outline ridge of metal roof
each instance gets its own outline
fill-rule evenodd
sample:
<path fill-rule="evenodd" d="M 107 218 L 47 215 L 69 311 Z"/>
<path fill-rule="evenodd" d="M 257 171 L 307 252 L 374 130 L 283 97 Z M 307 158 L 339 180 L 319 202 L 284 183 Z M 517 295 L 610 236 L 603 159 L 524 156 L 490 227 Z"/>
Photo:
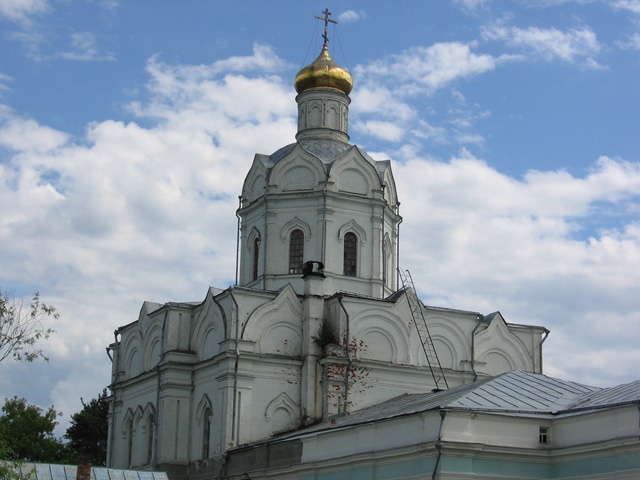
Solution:
<path fill-rule="evenodd" d="M 583 397 L 581 401 L 572 406 L 571 410 L 580 410 L 610 407 L 636 403 L 640 404 L 640 379 L 636 381 L 612 387 L 604 388 L 585 398 Z"/>
<path fill-rule="evenodd" d="M 439 409 L 522 415 L 553 415 L 567 410 L 585 397 L 598 393 L 601 389 L 573 382 L 556 379 L 542 375 L 518 371 L 515 371 L 484 379 L 439 392 L 429 393 L 405 394 L 346 416 L 334 419 L 332 424 L 336 426 L 346 426 L 386 419 Z"/>
<path fill-rule="evenodd" d="M 586 395 L 592 395 L 601 389 L 577 383 L 553 378 L 542 375 L 518 371 L 514 371 L 495 377 L 460 396 L 446 406 L 455 408 L 482 411 L 513 413 L 553 414 L 566 410 L 577 403 Z"/>
<path fill-rule="evenodd" d="M 600 388 L 528 372 L 514 371 L 438 392 L 403 394 L 370 407 L 348 414 L 335 416 L 326 421 L 297 430 L 286 432 L 271 438 L 236 447 L 241 450 L 260 444 L 285 441 L 314 435 L 318 433 L 358 426 L 431 411 L 443 410 L 473 412 L 521 417 L 536 417 L 555 418 L 573 415 L 595 410 L 618 407 L 622 405 L 635 404 L 640 405 L 640 380 L 628 384 L 610 388 Z"/>

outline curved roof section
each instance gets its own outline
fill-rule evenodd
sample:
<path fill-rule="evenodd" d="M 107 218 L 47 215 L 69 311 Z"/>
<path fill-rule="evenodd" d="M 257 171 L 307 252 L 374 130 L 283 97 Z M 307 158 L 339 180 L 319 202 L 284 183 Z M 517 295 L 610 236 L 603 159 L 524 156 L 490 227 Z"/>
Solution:
<path fill-rule="evenodd" d="M 269 164 L 262 162 L 269 168 L 273 166 L 288 155 L 299 144 L 304 150 L 320 159 L 326 165 L 330 167 L 334 162 L 345 155 L 349 151 L 356 148 L 360 153 L 370 164 L 374 166 L 379 173 L 383 173 L 389 165 L 389 161 L 376 161 L 369 155 L 354 145 L 340 141 L 327 139 L 309 139 L 287 145 L 279 149 L 269 156 Z"/>

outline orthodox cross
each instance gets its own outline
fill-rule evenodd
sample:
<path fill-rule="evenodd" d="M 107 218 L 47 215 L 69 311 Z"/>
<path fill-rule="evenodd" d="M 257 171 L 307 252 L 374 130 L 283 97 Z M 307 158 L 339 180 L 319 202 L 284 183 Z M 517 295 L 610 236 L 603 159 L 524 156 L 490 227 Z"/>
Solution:
<path fill-rule="evenodd" d="M 324 15 L 324 17 L 316 16 L 314 17 L 321 20 L 324 20 L 324 33 L 322 36 L 324 40 L 324 46 L 328 45 L 329 40 L 328 35 L 328 26 L 329 22 L 334 23 L 332 24 L 337 24 L 338 22 L 328 17 L 332 14 L 331 13 L 328 9 L 329 8 L 324 8 L 326 9 L 322 12 Z"/>

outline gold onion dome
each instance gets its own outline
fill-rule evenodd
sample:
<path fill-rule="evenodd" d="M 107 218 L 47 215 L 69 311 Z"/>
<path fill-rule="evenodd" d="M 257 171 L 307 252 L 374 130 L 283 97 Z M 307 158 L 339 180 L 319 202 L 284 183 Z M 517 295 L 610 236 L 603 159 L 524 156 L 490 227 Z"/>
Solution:
<path fill-rule="evenodd" d="M 353 87 L 353 78 L 349 72 L 335 63 L 329 54 L 327 46 L 325 43 L 320 54 L 315 61 L 300 70 L 296 76 L 294 82 L 294 86 L 298 94 L 311 89 L 320 88 L 327 88 L 337 90 L 347 95 L 350 93 Z"/>

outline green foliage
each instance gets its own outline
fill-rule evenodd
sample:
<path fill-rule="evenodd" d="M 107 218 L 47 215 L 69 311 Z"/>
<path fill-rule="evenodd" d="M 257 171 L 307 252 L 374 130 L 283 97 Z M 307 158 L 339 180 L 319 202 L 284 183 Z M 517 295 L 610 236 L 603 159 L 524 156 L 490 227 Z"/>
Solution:
<path fill-rule="evenodd" d="M 68 447 L 72 450 L 79 456 L 81 455 L 89 458 L 92 465 L 103 466 L 106 464 L 106 460 L 108 433 L 108 417 L 109 407 L 107 391 L 105 388 L 97 399 L 93 399 L 86 403 L 81 399 L 83 406 L 82 410 L 72 415 L 71 420 L 71 424 L 64 437 L 69 440 Z"/>
<path fill-rule="evenodd" d="M 0 362 L 9 356 L 18 361 L 31 362 L 39 358 L 49 360 L 36 345 L 38 341 L 49 338 L 55 330 L 43 327 L 43 320 L 48 317 L 56 320 L 60 317 L 55 308 L 42 303 L 38 291 L 33 296 L 31 302 L 27 305 L 23 301 L 12 298 L 7 293 L 0 290 Z"/>
<path fill-rule="evenodd" d="M 0 480 L 36 480 L 35 470 L 33 465 L 28 466 L 24 465 L 24 462 L 16 460 L 14 461 L 0 460 Z M 8 455 L 7 452 L 10 451 L 10 446 L 4 445 L 0 442 L 0 459 L 4 458 Z"/>
<path fill-rule="evenodd" d="M 338 340 L 328 320 L 327 319 L 323 319 L 317 336 L 313 336 L 312 339 L 315 344 L 320 347 L 323 348 L 330 344 L 338 344 Z"/>
<path fill-rule="evenodd" d="M 10 457 L 11 447 L 5 442 L 0 439 L 0 480 L 20 480 L 20 476 L 18 472 L 20 467 L 20 463 L 15 461 L 1 460 Z"/>
<path fill-rule="evenodd" d="M 69 451 L 63 443 L 54 437 L 53 431 L 57 423 L 56 419 L 60 414 L 51 406 L 45 411 L 38 407 L 28 404 L 25 399 L 14 397 L 5 401 L 0 418 L 0 460 L 52 463 L 67 463 L 71 460 Z"/>

